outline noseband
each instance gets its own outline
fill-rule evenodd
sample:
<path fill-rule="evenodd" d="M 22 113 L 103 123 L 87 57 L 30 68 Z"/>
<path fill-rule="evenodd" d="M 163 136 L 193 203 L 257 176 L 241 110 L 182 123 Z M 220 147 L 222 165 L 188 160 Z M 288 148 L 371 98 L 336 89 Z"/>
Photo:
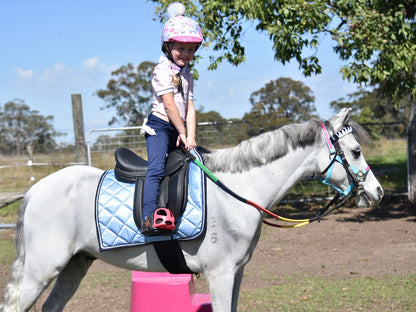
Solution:
<path fill-rule="evenodd" d="M 353 132 L 352 126 L 347 126 L 343 128 L 338 132 L 331 136 L 328 130 L 330 126 L 328 120 L 321 124 L 321 125 L 330 154 L 331 159 L 330 163 L 325 170 L 320 173 L 322 177 L 326 172 L 325 178 L 321 177 L 321 182 L 326 185 L 332 187 L 337 193 L 341 198 L 355 196 L 361 187 L 360 182 L 364 181 L 370 169 L 370 166 L 368 166 L 364 169 L 359 170 L 349 164 L 341 147 L 338 141 L 341 138 Z M 352 180 L 348 187 L 344 190 L 342 190 L 330 182 L 334 166 L 336 162 L 340 163 L 344 168 L 351 179 Z"/>

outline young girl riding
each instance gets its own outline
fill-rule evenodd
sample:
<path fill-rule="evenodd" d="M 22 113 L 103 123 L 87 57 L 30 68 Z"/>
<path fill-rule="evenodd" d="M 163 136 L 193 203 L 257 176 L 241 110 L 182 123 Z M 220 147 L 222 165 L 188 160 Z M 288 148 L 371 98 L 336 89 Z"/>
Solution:
<path fill-rule="evenodd" d="M 152 110 L 145 125 L 148 160 L 148 171 L 144 186 L 143 216 L 141 231 L 143 235 L 149 235 L 168 234 L 175 229 L 175 221 L 171 212 L 166 207 L 159 207 L 157 203 L 160 185 L 165 173 L 167 154 L 180 145 L 184 145 L 186 149 L 191 150 L 197 146 L 195 139 L 196 115 L 193 99 L 193 79 L 188 67 L 189 62 L 193 59 L 194 54 L 203 41 L 202 31 L 197 22 L 190 18 L 183 16 L 185 9 L 181 3 L 173 3 L 168 9 L 168 14 L 170 18 L 166 23 L 162 31 L 162 50 L 164 54 L 159 58 L 159 63 L 154 69 L 152 82 L 153 94 Z"/>

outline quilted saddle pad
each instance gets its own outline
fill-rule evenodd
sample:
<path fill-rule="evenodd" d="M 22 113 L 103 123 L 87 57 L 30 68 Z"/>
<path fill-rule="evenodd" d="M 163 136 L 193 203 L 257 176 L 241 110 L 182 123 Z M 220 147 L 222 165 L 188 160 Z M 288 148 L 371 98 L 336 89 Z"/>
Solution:
<path fill-rule="evenodd" d="M 143 236 L 137 227 L 133 219 L 134 183 L 127 183 L 118 181 L 114 174 L 114 170 L 109 170 L 104 172 L 99 183 L 96 196 L 95 211 L 95 216 L 98 240 L 101 251 L 124 247 L 136 246 L 151 243 L 156 241 L 177 240 L 190 240 L 198 238 L 204 235 L 206 227 L 206 206 L 205 185 L 206 181 L 204 173 L 195 163 L 191 161 L 189 171 L 189 181 L 186 207 L 184 212 L 181 217 L 177 220 L 178 224 L 176 231 L 171 235 L 147 236 Z M 191 151 L 201 162 L 202 158 L 196 151 Z"/>

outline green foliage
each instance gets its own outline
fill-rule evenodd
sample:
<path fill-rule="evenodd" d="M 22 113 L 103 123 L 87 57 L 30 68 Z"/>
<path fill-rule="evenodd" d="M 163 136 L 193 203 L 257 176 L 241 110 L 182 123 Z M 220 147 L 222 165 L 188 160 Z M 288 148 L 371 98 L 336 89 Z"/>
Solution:
<path fill-rule="evenodd" d="M 149 113 L 153 95 L 151 82 L 153 75 L 153 70 L 156 64 L 151 62 L 143 62 L 136 67 L 133 64 L 129 63 L 110 73 L 114 77 L 109 81 L 106 89 L 100 89 L 95 93 L 99 98 L 103 99 L 106 104 L 104 108 L 115 108 L 117 113 L 108 124 L 111 125 L 119 121 L 124 122 L 126 126 L 134 126 L 141 125 L 144 117 Z"/>
<path fill-rule="evenodd" d="M 201 107 L 196 110 L 197 125 L 196 132 L 197 142 L 198 144 L 207 148 L 212 147 L 218 148 L 221 147 L 228 147 L 233 146 L 244 140 L 249 138 L 252 134 L 250 124 L 244 121 L 238 120 L 227 120 L 215 111 L 204 112 L 204 107 Z"/>
<path fill-rule="evenodd" d="M 6 154 L 21 155 L 26 152 L 32 157 L 33 152 L 47 152 L 52 150 L 56 145 L 54 137 L 61 135 L 53 129 L 52 123 L 53 121 L 53 116 L 46 116 L 40 115 L 38 110 L 31 110 L 29 106 L 21 99 L 16 99 L 7 103 L 2 107 L 0 106 L 0 135 L 0 152 Z"/>
<path fill-rule="evenodd" d="M 206 112 L 204 111 L 204 107 L 201 107 L 196 110 L 196 119 L 198 123 L 205 122 L 223 122 L 227 120 L 221 116 L 221 114 L 215 111 L 210 111 Z"/>
<path fill-rule="evenodd" d="M 243 119 L 252 123 L 255 132 L 261 128 L 275 128 L 291 122 L 300 122 L 308 120 L 312 118 L 316 109 L 313 103 L 314 97 L 310 88 L 299 81 L 295 81 L 289 78 L 279 78 L 266 84 L 264 87 L 252 93 L 250 99 L 252 107 L 251 111 L 244 116 Z"/>
<path fill-rule="evenodd" d="M 345 79 L 359 83 L 383 84 L 388 92 L 396 99 L 411 93 L 416 96 L 416 78 L 414 74 L 416 61 L 416 32 L 415 13 L 416 1 L 412 0 L 403 1 L 351 0 L 320 0 L 316 1 L 296 0 L 275 1 L 265 0 L 235 0 L 231 1 L 209 0 L 189 1 L 182 1 L 187 8 L 187 13 L 198 21 L 204 31 L 205 45 L 212 48 L 210 69 L 215 69 L 223 61 L 238 65 L 245 61 L 244 34 L 244 26 L 251 23 L 259 32 L 267 34 L 273 43 L 275 59 L 285 64 L 294 58 L 305 76 L 321 73 L 321 66 L 315 54 L 324 36 L 329 35 L 333 42 L 334 51 L 347 63 L 341 70 Z M 156 14 L 161 21 L 165 21 L 165 10 L 172 0 L 151 0 L 158 4 Z"/>
<path fill-rule="evenodd" d="M 414 18 L 414 1 L 400 2 L 395 3 L 380 1 L 337 1 L 333 8 L 335 14 L 341 18 L 343 25 L 332 34 L 339 44 L 334 48 L 342 59 L 350 63 L 341 69 L 344 77 L 355 82 L 378 84 L 383 83 L 387 92 L 397 98 L 410 93 L 416 94 L 415 72 L 416 50 L 416 26 Z M 343 2 L 348 2 L 348 6 L 344 6 Z"/>

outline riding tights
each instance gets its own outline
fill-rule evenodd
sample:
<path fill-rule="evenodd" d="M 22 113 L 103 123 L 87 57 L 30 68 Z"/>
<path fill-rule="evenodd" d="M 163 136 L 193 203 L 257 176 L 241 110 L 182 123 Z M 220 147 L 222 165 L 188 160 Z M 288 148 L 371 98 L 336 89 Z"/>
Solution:
<path fill-rule="evenodd" d="M 148 171 L 144 185 L 143 204 L 143 220 L 152 216 L 153 212 L 158 208 L 158 196 L 161 182 L 165 173 L 167 154 L 171 152 L 176 146 L 178 135 L 176 128 L 171 124 L 152 114 L 150 114 L 148 118 L 147 125 L 155 131 L 155 135 L 146 134 L 145 138 L 146 138 L 148 161 Z"/>

